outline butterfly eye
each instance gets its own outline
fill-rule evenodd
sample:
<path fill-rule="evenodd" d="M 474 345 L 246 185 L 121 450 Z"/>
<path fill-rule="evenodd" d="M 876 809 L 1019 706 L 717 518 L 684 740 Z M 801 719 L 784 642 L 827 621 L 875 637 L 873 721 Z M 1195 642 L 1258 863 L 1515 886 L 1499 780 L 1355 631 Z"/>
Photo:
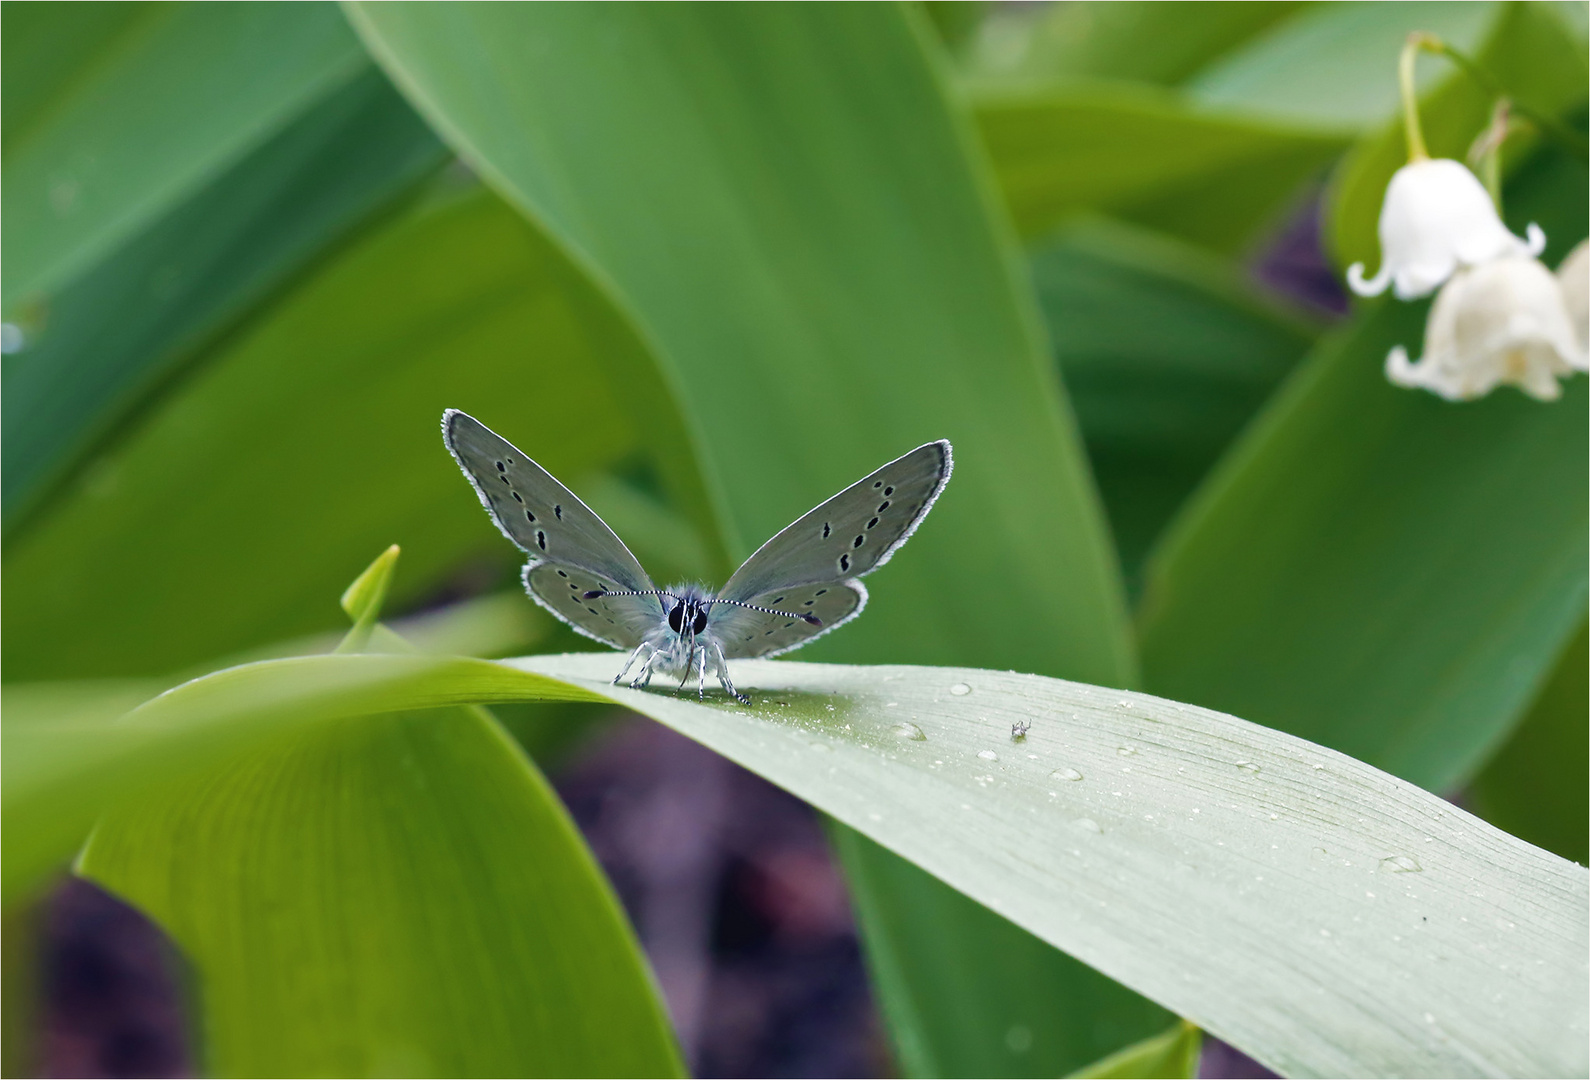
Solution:
<path fill-rule="evenodd" d="M 698 635 L 702 633 L 706 626 L 708 617 L 705 610 L 698 610 L 692 625 L 692 632 Z"/>
<path fill-rule="evenodd" d="M 682 632 L 683 626 L 683 619 L 684 605 L 682 601 L 674 606 L 669 613 L 668 618 L 668 623 L 671 629 L 676 633 Z"/>

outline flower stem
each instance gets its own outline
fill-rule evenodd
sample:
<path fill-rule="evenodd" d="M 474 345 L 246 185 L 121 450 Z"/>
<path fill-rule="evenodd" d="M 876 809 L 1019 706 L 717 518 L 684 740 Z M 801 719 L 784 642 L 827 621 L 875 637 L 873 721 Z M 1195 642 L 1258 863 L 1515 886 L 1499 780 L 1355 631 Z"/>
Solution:
<path fill-rule="evenodd" d="M 1490 194 L 1499 213 L 1501 209 L 1501 180 L 1500 157 L 1502 148 L 1512 128 L 1511 103 L 1506 97 L 1497 100 L 1486 128 L 1475 141 L 1468 154 L 1469 165 L 1475 168 Z"/>
<path fill-rule="evenodd" d="M 1416 31 L 1409 38 L 1403 54 L 1403 90 L 1405 111 L 1411 78 L 1412 63 L 1407 57 L 1409 49 L 1421 49 L 1443 56 L 1452 62 L 1485 91 L 1495 98 L 1510 97 L 1498 79 L 1489 71 L 1464 53 L 1452 47 L 1434 34 Z M 1585 137 L 1564 123 L 1513 98 L 1509 106 L 1513 113 L 1531 122 L 1538 130 L 1570 152 L 1581 158 L 1590 157 L 1590 146 Z"/>
<path fill-rule="evenodd" d="M 1439 42 L 1430 35 L 1416 31 L 1407 38 L 1399 59 L 1399 74 L 1409 161 L 1414 162 L 1427 160 L 1429 156 L 1423 137 L 1418 110 L 1417 93 L 1415 85 L 1415 69 L 1417 57 L 1420 50 L 1427 47 L 1429 42 Z"/>

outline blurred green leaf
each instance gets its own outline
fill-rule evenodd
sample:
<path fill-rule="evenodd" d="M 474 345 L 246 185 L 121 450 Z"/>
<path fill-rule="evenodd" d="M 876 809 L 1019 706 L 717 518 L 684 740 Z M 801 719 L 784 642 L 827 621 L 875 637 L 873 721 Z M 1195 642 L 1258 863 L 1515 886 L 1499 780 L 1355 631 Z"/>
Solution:
<path fill-rule="evenodd" d="M 331 4 L 141 4 L 130 13 L 105 4 L 82 12 L 67 4 L 5 7 L 5 97 L 11 96 L 12 57 L 28 57 L 18 64 L 21 102 L 6 105 L 3 183 L 7 212 L 3 288 L 8 319 L 25 303 L 47 302 L 49 295 L 187 198 L 277 132 L 314 102 L 366 70 L 366 62 L 338 10 Z M 58 67 L 41 62 L 51 46 L 73 38 Z"/>
<path fill-rule="evenodd" d="M 1166 522 L 1318 335 L 1312 324 L 1262 296 L 1234 263 L 1143 230 L 1105 221 L 1090 221 L 1050 237 L 1030 257 L 1033 280 L 1074 406 L 1129 584 L 1135 592 L 1138 566 Z"/>
<path fill-rule="evenodd" d="M 1342 750 L 1438 792 L 1449 790 L 1474 774 L 1528 706 L 1585 610 L 1587 542 L 1586 379 L 1571 379 L 1561 402 L 1545 406 L 1508 388 L 1478 402 L 1452 403 L 1387 383 L 1383 358 L 1396 343 L 1418 353 L 1428 304 L 1387 303 L 1367 307 L 1355 324 L 1323 341 L 1188 504 L 1150 560 L 1139 628 L 1150 685 L 1158 692 L 1223 708 Z M 1584 165 L 1544 152 L 1508 186 L 1507 206 L 1546 227 L 1555 260 L 1585 233 L 1590 189 Z"/>
<path fill-rule="evenodd" d="M 948 437 L 957 447 L 957 476 L 928 523 L 878 584 L 868 617 L 807 651 L 846 658 L 946 660 L 1061 671 L 1116 684 L 1133 678 L 1119 582 L 1088 478 L 1037 319 L 963 131 L 922 49 L 928 28 L 910 23 L 911 9 L 877 5 L 722 7 L 655 5 L 458 7 L 354 5 L 351 16 L 395 81 L 471 163 L 612 287 L 649 333 L 668 383 L 679 386 L 736 557 L 868 469 L 931 438 Z M 975 962 L 931 983 L 912 972 L 882 983 L 979 1008 L 943 1006 L 948 1023 L 901 1038 L 953 1057 L 960 1047 L 993 1048 L 974 1073 L 1052 1075 L 1092 1060 L 1106 1045 L 1075 1059 L 1013 1055 L 980 1018 L 1017 1008 L 1041 1010 L 1042 984 L 1012 984 L 999 973 L 1043 966 L 1079 970 L 978 911 L 934 924 L 931 913 L 947 909 L 928 884 L 860 905 L 933 934 L 893 953 L 905 963 L 950 938 Z M 930 911 L 921 918 L 896 913 L 917 903 Z"/>
<path fill-rule="evenodd" d="M 1585 62 L 1583 34 L 1575 34 L 1548 5 L 1533 3 L 1510 3 L 1478 48 L 1476 58 L 1516 97 L 1548 117 L 1584 103 L 1590 71 Z M 1344 162 L 1332 182 L 1326 203 L 1327 235 L 1332 252 L 1342 267 L 1361 260 L 1371 274 L 1380 264 L 1377 224 L 1384 193 L 1392 174 L 1408 161 L 1401 118 L 1389 121 L 1359 144 Z M 1420 96 L 1421 129 L 1433 156 L 1462 160 L 1489 120 L 1494 103 L 1490 95 L 1470 77 L 1443 58 L 1425 56 L 1418 69 L 1432 89 Z M 1504 167 L 1520 164 L 1518 140 L 1510 140 L 1503 154 Z M 1569 243 L 1583 236 L 1582 230 Z"/>
<path fill-rule="evenodd" d="M 1463 802 L 1480 816 L 1513 834 L 1581 864 L 1590 863 L 1590 779 L 1583 764 L 1590 755 L 1590 730 L 1585 722 L 1590 710 L 1590 641 L 1584 622 L 1558 658 L 1556 667 L 1515 732 L 1468 787 Z"/>
<path fill-rule="evenodd" d="M 393 543 L 379 556 L 349 585 L 340 598 L 340 606 L 355 624 L 334 651 L 341 652 L 364 651 L 384 605 L 396 564 L 400 554 L 400 547 Z"/>
<path fill-rule="evenodd" d="M 991 1062 L 1002 1062 L 1005 1075 L 1036 1075 L 1104 1054 L 1172 1021 L 1169 1011 L 1088 967 L 1083 962 L 1048 947 L 1031 930 L 1002 918 L 990 919 L 987 908 L 967 894 L 943 887 L 927 870 L 895 856 L 859 831 L 837 826 L 830 831 L 844 862 L 858 919 L 868 928 L 867 957 L 879 1005 L 898 1045 L 900 1061 L 916 1076 L 976 1076 Z M 933 988 L 968 978 L 976 979 L 976 993 L 938 993 Z M 1009 989 L 991 993 L 989 982 Z M 954 1039 L 932 1034 L 953 1031 Z"/>
<path fill-rule="evenodd" d="M 683 1074 L 668 1022 L 630 928 L 598 866 L 545 779 L 481 708 L 364 717 L 322 726 L 113 812 L 99 823 L 79 869 L 161 922 L 196 968 L 203 1007 L 202 1046 L 208 1072 L 224 1076 L 655 1076 Z"/>
<path fill-rule="evenodd" d="M 362 75 L 336 87 L 281 130 L 116 250 L 110 250 L 54 295 L 26 328 L 26 348 L 4 359 L 3 500 L 7 543 L 25 519 L 61 489 L 64 475 L 128 426 L 128 417 L 171 389 L 190 361 L 214 354 L 205 346 L 325 250 L 441 164 L 446 149 L 372 66 Z"/>
<path fill-rule="evenodd" d="M 1295 196 L 1300 185 L 1334 159 L 1346 143 L 1336 135 L 1303 132 L 1240 115 L 1197 108 L 1168 92 L 1140 86 L 1078 85 L 995 91 L 975 97 L 977 123 L 1017 229 L 1031 238 L 1079 211 L 1104 210 L 1121 217 L 1134 218 L 1219 249 L 1240 249 Z"/>
<path fill-rule="evenodd" d="M 1336 752 L 1229 716 L 1144 695 L 1029 675 L 973 669 L 735 661 L 735 676 L 755 704 L 626 690 L 609 683 L 622 657 L 608 653 L 529 657 L 511 662 L 349 654 L 271 662 L 220 672 L 172 691 L 119 722 L 73 728 L 4 726 L 4 813 L 30 829 L 9 831 L 3 854 L 13 889 L 17 842 L 59 828 L 59 819 L 160 790 L 273 733 L 277 739 L 342 716 L 431 708 L 470 700 L 607 699 L 651 716 L 771 780 L 1049 941 L 1153 997 L 1285 1075 L 1575 1075 L 1585 1071 L 1589 873 L 1510 836 L 1423 790 Z M 1023 740 L 1010 736 L 1016 720 L 1032 724 Z"/>
<path fill-rule="evenodd" d="M 1397 60 L 1408 33 L 1419 30 L 1435 33 L 1460 50 L 1469 51 L 1481 43 L 1510 5 L 1486 0 L 1441 0 L 1437 2 L 1351 2 L 1310 5 L 1204 69 L 1183 85 L 1189 96 L 1205 106 L 1237 109 L 1278 122 L 1351 134 L 1387 122 L 1399 109 Z M 1421 67 L 1420 85 L 1431 85 L 1437 76 Z"/>
<path fill-rule="evenodd" d="M 1199 1073 L 1199 1056 L 1202 1044 L 1201 1032 L 1194 1026 L 1183 1021 L 1163 1033 L 1141 1041 L 1114 1054 L 1072 1075 L 1081 1078 L 1197 1077 Z"/>
<path fill-rule="evenodd" d="M 306 280 L 123 439 L 117 451 L 79 471 L 58 508 L 8 550 L 4 616 L 14 632 L 6 645 L 8 679 L 158 674 L 277 639 L 344 625 L 333 598 L 374 552 L 402 538 L 405 569 L 390 600 L 395 609 L 428 592 L 469 557 L 505 578 L 516 561 L 441 445 L 438 424 L 444 406 L 470 407 L 506 429 L 513 418 L 538 433 L 538 460 L 572 482 L 627 455 L 637 439 L 621 409 L 569 406 L 618 398 L 624 358 L 641 347 L 576 271 L 496 198 L 467 192 L 417 209 L 338 257 Z"/>
<path fill-rule="evenodd" d="M 1001 13 L 1006 20 L 1030 23 L 1021 28 L 990 26 L 970 51 L 963 71 L 974 80 L 1004 79 L 1025 81 L 1088 78 L 1137 81 L 1169 86 L 1176 84 L 1301 6 L 1292 2 L 1210 2 L 1191 5 L 1163 0 L 1119 0 L 1107 3 L 1058 3 Z"/>

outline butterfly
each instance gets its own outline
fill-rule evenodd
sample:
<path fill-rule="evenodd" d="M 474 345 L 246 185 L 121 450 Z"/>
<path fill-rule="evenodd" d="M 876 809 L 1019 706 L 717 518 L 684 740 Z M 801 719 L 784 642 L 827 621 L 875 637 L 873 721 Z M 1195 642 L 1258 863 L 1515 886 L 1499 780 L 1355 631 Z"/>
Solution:
<path fill-rule="evenodd" d="M 654 672 L 680 677 L 681 691 L 695 672 L 698 696 L 704 695 L 708 665 L 726 692 L 744 703 L 750 700 L 734 688 L 727 669 L 728 659 L 772 656 L 793 650 L 860 615 L 868 593 L 858 579 L 883 564 L 912 535 L 942 491 L 952 472 L 951 444 L 942 440 L 927 443 L 885 465 L 796 520 L 750 555 L 717 594 L 692 584 L 659 590 L 620 538 L 572 492 L 521 451 L 468 414 L 449 409 L 442 418 L 443 440 L 500 530 L 530 557 L 521 575 L 531 598 L 578 632 L 630 654 L 613 683 L 635 670 L 630 687 L 647 688 Z"/>

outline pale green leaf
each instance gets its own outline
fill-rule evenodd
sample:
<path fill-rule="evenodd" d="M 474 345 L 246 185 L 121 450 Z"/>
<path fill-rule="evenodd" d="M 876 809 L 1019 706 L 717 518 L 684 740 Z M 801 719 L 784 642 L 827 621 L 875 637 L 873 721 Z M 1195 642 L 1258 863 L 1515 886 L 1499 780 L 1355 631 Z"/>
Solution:
<path fill-rule="evenodd" d="M 1480 43 L 1509 4 L 1444 0 L 1437 2 L 1395 2 L 1348 2 L 1311 5 L 1276 24 L 1188 80 L 1183 87 L 1191 98 L 1207 106 L 1239 109 L 1280 123 L 1351 133 L 1386 122 L 1399 108 L 1397 59 L 1408 33 L 1418 30 L 1436 34 L 1466 52 Z M 1432 73 L 1420 72 L 1421 86 L 1436 81 Z"/>
<path fill-rule="evenodd" d="M 209 1074 L 225 1076 L 661 1076 L 682 1074 L 669 1023 L 627 922 L 600 870 L 547 782 L 482 709 L 457 708 L 367 717 L 319 726 L 120 807 L 100 822 L 78 869 L 137 906 L 171 934 L 196 972 L 202 1019 L 198 1043 Z"/>
<path fill-rule="evenodd" d="M 351 655 L 285 660 L 229 670 L 174 690 L 111 726 L 5 728 L 5 816 L 27 822 L 33 851 L 65 810 L 77 815 L 154 788 L 319 720 L 477 700 L 607 698 L 658 719 L 771 780 L 1037 934 L 1288 1075 L 1574 1075 L 1586 1072 L 1590 876 L 1585 869 L 1518 840 L 1413 785 L 1306 740 L 1201 708 L 1139 694 L 1033 676 L 973 669 L 737 662 L 736 682 L 752 691 L 753 706 L 612 687 L 616 654 L 576 654 L 504 662 Z M 15 829 L 4 848 L 9 878 L 18 872 Z M 1032 725 L 1023 739 L 1011 734 L 1016 721 Z"/>

